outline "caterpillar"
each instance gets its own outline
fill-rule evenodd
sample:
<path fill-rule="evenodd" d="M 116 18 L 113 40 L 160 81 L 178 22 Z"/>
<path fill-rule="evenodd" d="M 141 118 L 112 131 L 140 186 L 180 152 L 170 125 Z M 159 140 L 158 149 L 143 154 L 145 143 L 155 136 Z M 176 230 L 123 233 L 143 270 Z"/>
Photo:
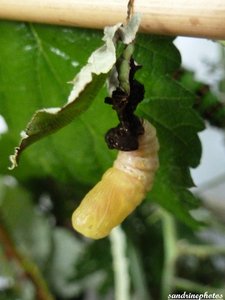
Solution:
<path fill-rule="evenodd" d="M 159 165 L 158 156 L 159 144 L 156 134 L 156 130 L 147 120 L 143 120 L 143 124 L 144 133 L 138 136 L 138 149 L 133 151 L 119 151 L 116 159 L 112 167 L 107 170 L 102 177 L 101 181 L 96 184 L 86 195 L 72 215 L 72 224 L 75 230 L 81 233 L 85 236 L 94 239 L 99 239 L 107 236 L 111 230 L 123 221 L 142 201 L 145 197 L 146 193 L 151 189 L 155 173 Z"/>

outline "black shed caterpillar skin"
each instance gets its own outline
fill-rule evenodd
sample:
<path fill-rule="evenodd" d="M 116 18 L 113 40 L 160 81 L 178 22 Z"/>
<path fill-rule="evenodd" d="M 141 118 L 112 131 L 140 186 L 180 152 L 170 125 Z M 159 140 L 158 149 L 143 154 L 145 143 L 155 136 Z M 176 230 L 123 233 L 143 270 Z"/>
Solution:
<path fill-rule="evenodd" d="M 124 84 L 117 87 L 113 92 L 111 97 L 106 97 L 105 103 L 112 105 L 112 108 L 116 111 L 119 121 L 119 123 L 117 127 L 109 129 L 105 136 L 106 143 L 110 149 L 115 149 L 125 151 L 132 151 L 138 149 L 138 141 L 139 135 L 143 134 L 144 130 L 142 123 L 138 117 L 134 114 L 135 110 L 139 103 L 143 100 L 145 91 L 144 87 L 141 83 L 134 79 L 134 76 L 137 70 L 141 69 L 141 66 L 137 65 L 132 58 L 128 61 L 124 60 L 129 67 L 129 92 L 124 88 Z"/>
<path fill-rule="evenodd" d="M 139 146 L 137 150 L 131 151 L 119 151 L 116 159 L 112 167 L 105 172 L 100 182 L 98 182 L 90 192 L 85 196 L 80 205 L 74 212 L 72 216 L 72 224 L 75 230 L 81 233 L 85 236 L 94 239 L 99 239 L 108 235 L 112 229 L 123 221 L 143 200 L 147 192 L 151 189 L 153 182 L 155 173 L 159 165 L 158 156 L 159 145 L 155 129 L 148 121 L 144 120 L 143 125 L 144 133 L 138 137 Z"/>

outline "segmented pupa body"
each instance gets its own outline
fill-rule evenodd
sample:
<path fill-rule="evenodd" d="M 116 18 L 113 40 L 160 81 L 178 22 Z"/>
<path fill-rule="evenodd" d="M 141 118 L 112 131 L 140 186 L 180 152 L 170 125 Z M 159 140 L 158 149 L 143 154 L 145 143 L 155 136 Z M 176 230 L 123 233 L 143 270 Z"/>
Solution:
<path fill-rule="evenodd" d="M 79 206 L 74 212 L 72 216 L 72 224 L 75 230 L 81 233 L 85 236 L 94 239 L 99 239 L 108 235 L 112 229 L 123 221 L 142 201 L 145 197 L 146 193 L 151 189 L 155 173 L 159 165 L 158 156 L 159 145 L 155 128 L 147 121 L 143 120 L 144 134 L 140 135 L 138 140 L 139 146 L 137 150 L 133 151 L 119 151 L 116 159 L 112 167 L 107 170 L 102 177 L 101 181 L 96 184 L 86 195 Z"/>

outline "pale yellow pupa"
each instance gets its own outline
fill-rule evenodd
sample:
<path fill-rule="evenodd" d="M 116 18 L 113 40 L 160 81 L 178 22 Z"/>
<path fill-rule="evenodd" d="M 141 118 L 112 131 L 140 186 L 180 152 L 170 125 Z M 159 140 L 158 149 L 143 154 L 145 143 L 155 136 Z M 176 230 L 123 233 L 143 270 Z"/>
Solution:
<path fill-rule="evenodd" d="M 159 145 L 155 128 L 147 121 L 143 120 L 144 133 L 139 136 L 139 148 L 134 151 L 119 151 L 116 159 L 112 167 L 107 170 L 102 177 L 101 181 L 96 184 L 87 194 L 72 215 L 72 224 L 75 230 L 87 237 L 94 239 L 99 239 L 108 235 L 113 228 L 121 223 L 142 201 L 145 197 L 146 193 L 151 189 L 155 173 L 159 165 L 158 156 Z"/>

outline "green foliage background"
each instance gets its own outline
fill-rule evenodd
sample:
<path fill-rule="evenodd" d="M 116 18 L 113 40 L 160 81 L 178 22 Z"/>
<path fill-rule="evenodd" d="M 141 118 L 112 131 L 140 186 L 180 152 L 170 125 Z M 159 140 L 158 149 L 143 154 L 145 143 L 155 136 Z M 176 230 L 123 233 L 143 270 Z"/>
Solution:
<path fill-rule="evenodd" d="M 104 141 L 104 135 L 107 130 L 117 124 L 115 112 L 103 102 L 107 92 L 105 84 L 94 101 L 87 96 L 88 109 L 74 119 L 72 123 L 58 132 L 38 142 L 25 151 L 21 157 L 20 166 L 13 172 L 8 171 L 9 162 L 8 158 L 18 144 L 21 132 L 37 109 L 62 106 L 65 102 L 71 88 L 67 82 L 74 78 L 94 50 L 102 44 L 100 31 L 9 22 L 0 22 L 0 113 L 7 123 L 8 131 L 0 136 L 0 171 L 1 175 L 0 212 L 2 223 L 14 242 L 16 247 L 38 267 L 56 299 L 81 299 L 90 290 L 94 290 L 100 300 L 112 293 L 113 283 L 112 262 L 109 239 L 93 242 L 87 241 L 71 230 L 70 216 L 85 194 L 101 177 L 103 173 L 113 162 L 116 153 L 108 149 Z M 170 212 L 179 220 L 191 227 L 184 227 L 187 232 L 196 229 L 199 223 L 189 215 L 189 210 L 198 207 L 198 199 L 188 190 L 193 184 L 190 174 L 190 167 L 196 167 L 199 163 L 201 155 L 201 146 L 197 133 L 204 129 L 204 122 L 193 108 L 195 95 L 174 78 L 180 67 L 181 58 L 172 38 L 142 35 L 137 38 L 134 57 L 143 67 L 137 74 L 137 79 L 145 85 L 145 99 L 138 108 L 137 114 L 150 120 L 156 127 L 160 144 L 160 168 L 157 173 L 153 189 L 147 196 L 146 200 L 130 218 L 124 222 L 123 227 L 128 236 L 130 253 L 135 253 L 138 263 L 131 265 L 141 277 L 141 285 L 135 287 L 135 281 L 133 277 L 133 293 L 141 300 L 151 296 L 158 300 L 163 268 L 163 241 L 161 224 L 149 221 L 156 203 Z M 18 275 L 4 255 L 4 247 L 0 247 L 0 275 L 16 279 L 2 294 L 2 299 L 28 299 L 33 299 L 36 290 L 29 280 L 16 281 Z M 140 298 L 141 292 L 145 295 Z"/>

